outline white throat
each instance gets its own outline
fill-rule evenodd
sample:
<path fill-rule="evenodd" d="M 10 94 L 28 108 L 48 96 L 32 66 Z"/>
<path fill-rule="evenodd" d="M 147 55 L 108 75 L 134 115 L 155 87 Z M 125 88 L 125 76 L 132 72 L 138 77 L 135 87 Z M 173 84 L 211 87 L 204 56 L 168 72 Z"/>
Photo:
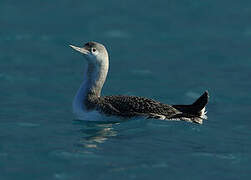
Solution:
<path fill-rule="evenodd" d="M 100 63 L 92 63 L 88 62 L 88 64 L 84 72 L 84 79 L 80 87 L 77 92 L 73 101 L 73 113 L 77 115 L 83 114 L 84 112 L 88 111 L 87 104 L 88 106 L 90 96 L 97 98 L 100 97 L 102 88 L 106 78 L 108 72 L 109 64 L 108 57 L 107 59 Z"/>

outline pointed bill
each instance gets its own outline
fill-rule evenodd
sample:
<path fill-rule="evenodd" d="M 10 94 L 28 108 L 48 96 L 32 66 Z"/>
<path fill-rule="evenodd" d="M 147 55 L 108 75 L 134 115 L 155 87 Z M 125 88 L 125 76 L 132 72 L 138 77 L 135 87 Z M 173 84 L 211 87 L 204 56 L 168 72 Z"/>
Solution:
<path fill-rule="evenodd" d="M 77 47 L 72 45 L 68 45 L 75 50 L 84 54 L 86 54 L 91 53 L 89 51 L 84 48 Z"/>

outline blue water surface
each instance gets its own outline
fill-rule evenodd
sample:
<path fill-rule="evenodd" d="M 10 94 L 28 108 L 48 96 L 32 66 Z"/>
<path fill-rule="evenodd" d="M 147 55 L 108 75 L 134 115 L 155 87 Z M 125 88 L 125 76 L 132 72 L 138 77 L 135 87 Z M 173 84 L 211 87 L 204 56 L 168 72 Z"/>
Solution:
<path fill-rule="evenodd" d="M 165 1 L 141 0 L 117 1 L 113 0 L 101 1 L 64 0 L 44 1 L 25 1 L 1 0 L 0 5 L 0 150 L 0 180 L 40 180 L 44 179 L 73 180 L 99 180 L 116 179 L 123 180 L 178 179 L 207 180 L 216 179 L 225 180 L 250 179 L 251 165 L 251 57 L 251 26 L 250 22 L 251 12 L 251 1 L 217 0 L 204 1 L 194 0 Z M 190 104 L 206 90 L 210 92 L 210 101 L 208 105 L 208 120 L 202 125 L 183 122 L 175 122 L 155 120 L 134 119 L 120 123 L 103 123 L 83 122 L 75 120 L 71 108 L 72 100 L 83 78 L 84 58 L 68 47 L 69 44 L 82 45 L 91 39 L 105 44 L 110 54 L 110 68 L 108 78 L 103 90 L 103 95 L 122 94 L 145 96 L 170 104 Z"/>

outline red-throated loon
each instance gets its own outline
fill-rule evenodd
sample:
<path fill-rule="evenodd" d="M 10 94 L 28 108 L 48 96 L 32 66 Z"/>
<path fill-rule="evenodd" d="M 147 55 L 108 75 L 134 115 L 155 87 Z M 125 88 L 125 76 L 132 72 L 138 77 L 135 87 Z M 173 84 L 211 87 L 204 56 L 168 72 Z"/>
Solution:
<path fill-rule="evenodd" d="M 165 120 L 181 120 L 203 124 L 203 119 L 207 119 L 205 109 L 209 96 L 207 91 L 202 95 L 191 105 L 169 105 L 144 97 L 120 95 L 106 96 L 101 96 L 101 91 L 107 76 L 109 65 L 109 59 L 107 50 L 102 44 L 95 42 L 88 42 L 82 47 L 78 47 L 71 45 L 69 46 L 82 54 L 83 54 L 88 63 L 85 72 L 84 80 L 79 89 L 73 101 L 73 111 L 79 120 L 96 121 L 103 121 L 112 116 L 116 116 L 123 119 L 141 116 L 142 117 L 153 118 Z"/>

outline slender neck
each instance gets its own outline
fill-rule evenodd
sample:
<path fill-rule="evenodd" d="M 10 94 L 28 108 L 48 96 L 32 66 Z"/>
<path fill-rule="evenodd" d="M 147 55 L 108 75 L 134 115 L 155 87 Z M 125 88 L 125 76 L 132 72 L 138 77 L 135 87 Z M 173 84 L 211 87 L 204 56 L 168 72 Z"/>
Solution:
<path fill-rule="evenodd" d="M 103 63 L 97 65 L 97 64 L 88 63 L 84 73 L 84 80 L 79 89 L 74 99 L 73 105 L 73 109 L 79 109 L 77 108 L 84 109 L 89 109 L 90 104 L 92 104 L 91 100 L 99 98 L 100 97 L 102 88 L 104 83 L 106 79 L 107 74 L 109 65 L 107 60 L 107 62 Z"/>
<path fill-rule="evenodd" d="M 85 93 L 84 91 L 86 97 L 91 96 L 100 97 L 102 88 L 106 79 L 108 70 L 108 64 L 102 64 L 96 65 L 89 63 L 85 71 L 85 75 L 83 85 L 84 85 Z"/>

